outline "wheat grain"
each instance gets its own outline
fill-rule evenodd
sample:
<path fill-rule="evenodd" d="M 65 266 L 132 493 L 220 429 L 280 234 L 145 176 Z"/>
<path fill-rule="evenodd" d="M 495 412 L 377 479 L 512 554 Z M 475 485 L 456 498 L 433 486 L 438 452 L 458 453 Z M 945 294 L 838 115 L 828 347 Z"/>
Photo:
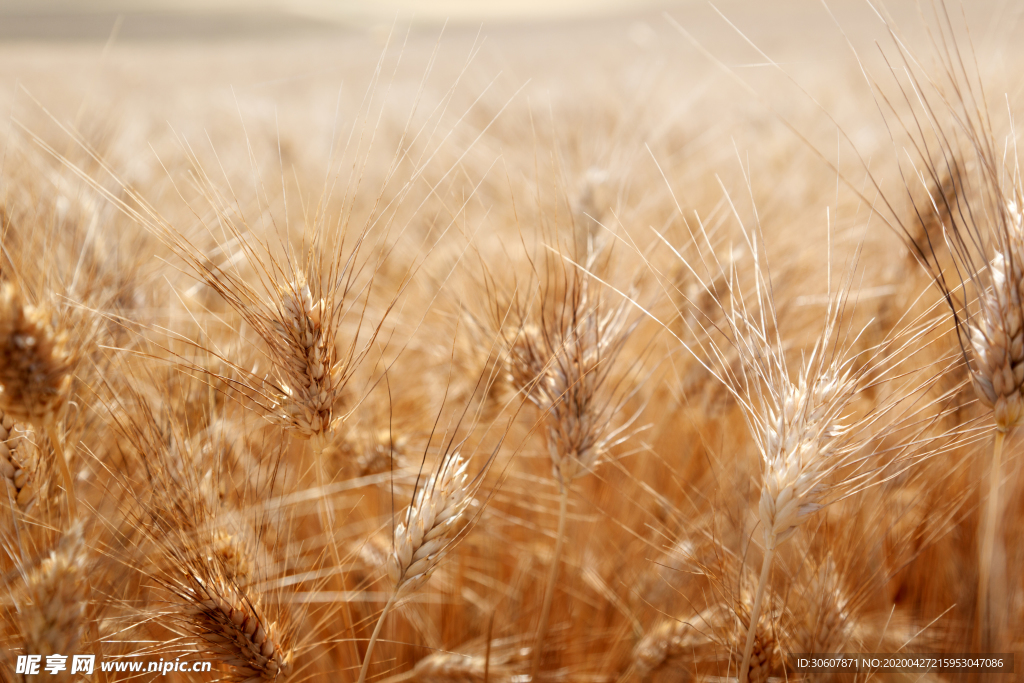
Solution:
<path fill-rule="evenodd" d="M 22 436 L 14 433 L 16 422 L 9 416 L 4 413 L 0 419 L 0 473 L 6 484 L 7 493 L 14 504 L 23 512 L 30 512 L 37 499 L 37 489 L 35 481 L 35 468 L 31 457 L 26 453 L 28 445 Z"/>

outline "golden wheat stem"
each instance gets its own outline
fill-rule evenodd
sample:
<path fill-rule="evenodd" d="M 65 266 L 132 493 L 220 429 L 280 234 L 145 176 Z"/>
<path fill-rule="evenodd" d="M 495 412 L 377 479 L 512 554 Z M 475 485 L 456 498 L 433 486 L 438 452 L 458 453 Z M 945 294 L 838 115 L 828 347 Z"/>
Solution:
<path fill-rule="evenodd" d="M 381 630 L 386 617 L 397 599 L 398 591 L 396 590 L 390 597 L 379 618 L 369 641 L 362 665 L 359 678 L 357 683 L 365 683 L 365 680 L 371 660 L 372 652 Z"/>
<path fill-rule="evenodd" d="M 314 457 L 314 467 L 316 471 L 317 485 L 320 492 L 318 499 L 318 509 L 321 525 L 323 527 L 327 543 L 330 547 L 336 570 L 340 571 L 343 565 L 334 534 L 334 527 L 333 510 L 328 504 L 325 493 L 326 489 L 325 475 L 323 463 L 323 453 L 325 449 L 326 441 L 323 436 L 317 435 L 311 440 Z M 352 621 L 349 604 L 345 600 L 342 612 L 346 631 L 353 632 Z M 358 649 L 352 640 L 351 648 L 357 662 L 359 661 Z"/>
<path fill-rule="evenodd" d="M 561 556 L 563 550 L 569 493 L 569 484 L 561 485 L 559 517 L 555 550 L 547 579 L 541 616 L 536 638 L 531 669 L 530 681 L 536 681 L 539 671 L 543 654 L 543 645 L 547 635 L 548 625 Z"/>
<path fill-rule="evenodd" d="M 979 609 L 979 626 L 983 639 L 987 640 L 987 635 L 990 631 L 989 618 L 989 594 L 991 567 L 997 527 L 1001 458 L 1005 436 L 1004 430 L 997 430 L 990 465 L 988 498 L 985 510 L 982 542 L 979 561 L 979 587 L 978 591 Z"/>
<path fill-rule="evenodd" d="M 314 457 L 314 467 L 316 471 L 317 486 L 320 493 L 318 497 L 318 508 L 321 524 L 325 533 L 326 541 L 330 547 L 337 565 L 340 569 L 341 564 L 340 557 L 334 537 L 334 529 L 333 510 L 328 504 L 325 493 L 326 489 L 325 475 L 323 464 L 323 453 L 325 446 L 324 439 L 320 436 L 312 438 L 312 445 Z"/>
<path fill-rule="evenodd" d="M 67 494 L 70 514 L 72 522 L 78 518 L 78 512 L 77 499 L 74 491 L 73 480 L 61 441 L 57 435 L 53 420 L 48 420 L 45 425 L 45 429 L 53 447 L 62 475 L 63 480 Z"/>
<path fill-rule="evenodd" d="M 772 534 L 768 537 L 758 585 L 752 604 L 744 652 L 739 674 L 739 683 L 747 683 L 749 666 L 754 642 L 763 594 L 766 587 L 771 566 L 774 555 L 776 542 L 776 535 Z"/>

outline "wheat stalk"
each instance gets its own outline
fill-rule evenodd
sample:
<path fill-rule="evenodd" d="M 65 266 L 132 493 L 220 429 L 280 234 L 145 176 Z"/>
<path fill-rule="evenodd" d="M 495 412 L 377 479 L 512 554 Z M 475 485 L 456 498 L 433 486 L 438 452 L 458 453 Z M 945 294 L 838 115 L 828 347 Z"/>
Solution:
<path fill-rule="evenodd" d="M 999 485 L 1004 435 L 1024 420 L 1024 339 L 1022 335 L 1023 245 L 1020 207 L 1024 198 L 1012 128 L 1004 143 L 998 141 L 980 73 L 969 68 L 975 55 L 973 45 L 946 40 L 958 31 L 943 2 L 937 2 L 935 16 L 942 41 L 932 41 L 943 65 L 934 73 L 926 72 L 904 42 L 894 41 L 902 65 L 889 64 L 908 112 L 898 112 L 894 100 L 876 90 L 876 99 L 905 132 L 914 167 L 911 175 L 927 190 L 923 199 L 903 176 L 904 190 L 911 201 L 912 213 L 905 218 L 891 208 L 895 221 L 889 224 L 898 230 L 948 306 L 957 331 L 959 345 L 979 401 L 991 411 L 996 430 L 989 466 L 987 498 L 980 527 L 977 634 L 984 646 L 990 638 L 990 584 L 999 513 Z"/>
<path fill-rule="evenodd" d="M 592 472 L 608 449 L 620 439 L 632 422 L 630 418 L 617 427 L 614 423 L 629 397 L 618 392 L 611 373 L 616 369 L 616 361 L 637 324 L 628 317 L 629 301 L 624 299 L 619 305 L 607 307 L 589 274 L 574 267 L 566 274 L 564 264 L 552 264 L 563 269 L 564 282 L 547 284 L 540 291 L 540 312 L 535 318 L 517 299 L 509 310 L 515 320 L 514 333 L 505 333 L 509 382 L 540 411 L 553 475 L 559 487 L 559 510 L 555 548 L 548 574 L 534 649 L 532 676 L 535 680 L 540 667 L 564 544 L 570 490 L 574 480 Z M 496 307 L 496 318 L 500 321 L 505 318 Z"/>

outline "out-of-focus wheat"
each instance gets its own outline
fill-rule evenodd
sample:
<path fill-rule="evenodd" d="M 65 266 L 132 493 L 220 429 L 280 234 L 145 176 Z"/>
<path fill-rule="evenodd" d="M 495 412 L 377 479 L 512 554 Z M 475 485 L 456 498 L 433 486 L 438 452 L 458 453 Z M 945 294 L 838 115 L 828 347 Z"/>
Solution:
<path fill-rule="evenodd" d="M 89 590 L 89 573 L 92 569 L 84 543 L 81 522 L 72 527 L 58 542 L 57 546 L 36 566 L 25 568 L 23 593 L 19 596 L 20 626 L 23 652 L 28 654 L 49 655 L 62 655 L 76 651 L 85 643 L 88 626 L 86 619 L 88 603 L 91 597 Z M 73 680 L 68 671 L 58 673 L 58 680 Z"/>
<path fill-rule="evenodd" d="M 55 323 L 55 312 L 46 307 L 25 304 L 20 293 L 12 283 L 4 283 L 0 293 L 0 387 L 0 403 L 6 415 L 32 424 L 39 433 L 46 433 L 51 441 L 66 490 L 71 518 L 78 519 L 77 500 L 74 489 L 74 479 L 69 468 L 62 441 L 57 433 L 56 422 L 69 397 L 71 378 L 80 350 L 71 347 L 67 331 L 59 329 L 59 323 Z"/>

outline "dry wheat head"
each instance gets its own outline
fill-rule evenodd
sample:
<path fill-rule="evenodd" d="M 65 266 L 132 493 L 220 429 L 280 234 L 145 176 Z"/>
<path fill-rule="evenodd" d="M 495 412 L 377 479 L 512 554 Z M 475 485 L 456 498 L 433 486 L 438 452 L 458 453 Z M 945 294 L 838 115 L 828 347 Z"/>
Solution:
<path fill-rule="evenodd" d="M 419 486 L 405 515 L 405 519 L 396 526 L 394 533 L 394 549 L 388 559 L 387 568 L 389 578 L 395 586 L 396 594 L 414 590 L 427 581 L 457 535 L 462 514 L 473 500 L 473 484 L 468 479 L 467 469 L 468 463 L 456 452 L 443 460 L 438 472 L 431 474 L 423 485 Z"/>
<path fill-rule="evenodd" d="M 634 666 L 640 677 L 646 677 L 653 673 L 683 660 L 692 665 L 707 657 L 709 648 L 714 645 L 714 639 L 711 633 L 714 624 L 721 622 L 719 612 L 721 608 L 715 606 L 690 619 L 664 619 L 642 638 L 634 650 Z"/>
<path fill-rule="evenodd" d="M 88 599 L 88 555 L 84 542 L 81 524 L 77 524 L 62 537 L 55 549 L 36 566 L 26 573 L 24 595 L 20 609 L 20 626 L 25 653 L 45 656 L 55 654 L 67 655 L 77 652 L 86 627 L 85 615 Z M 71 680 L 70 674 L 65 670 L 54 680 Z"/>
<path fill-rule="evenodd" d="M 734 609 L 719 603 L 688 619 L 664 619 L 642 639 L 634 650 L 633 659 L 635 670 L 642 677 L 669 670 L 678 675 L 686 673 L 693 674 L 721 672 L 728 663 L 730 656 L 741 651 L 749 622 L 749 605 L 737 605 Z M 769 616 L 762 614 L 758 620 L 748 680 L 763 683 L 771 676 L 778 676 L 783 667 L 783 654 L 775 635 L 775 628 Z"/>
<path fill-rule="evenodd" d="M 801 590 L 799 608 L 794 611 L 792 629 L 794 644 L 799 652 L 822 654 L 842 652 L 853 636 L 854 622 L 851 606 L 842 586 L 835 562 L 829 558 L 818 566 Z"/>
<path fill-rule="evenodd" d="M 278 373 L 279 394 L 275 398 L 275 418 L 302 439 L 321 438 L 331 429 L 333 407 L 337 397 L 335 350 L 332 337 L 326 335 L 322 325 L 323 299 L 314 300 L 309 286 L 301 275 L 286 286 L 279 288 L 277 302 L 271 302 L 271 308 L 276 307 L 279 317 L 272 322 L 274 334 L 267 339 Z"/>
<path fill-rule="evenodd" d="M 1004 431 L 1024 422 L 1024 331 L 1024 238 L 1021 213 L 1014 202 L 1009 202 L 1006 210 L 1007 226 L 989 266 L 991 286 L 979 295 L 980 312 L 967 328 L 974 356 L 972 377 L 979 400 L 993 410 L 996 426 Z"/>
<path fill-rule="evenodd" d="M 506 682 L 512 679 L 512 671 L 507 664 L 507 658 L 502 658 L 492 655 L 490 663 L 484 654 L 467 655 L 455 652 L 436 652 L 420 660 L 414 668 L 415 680 L 425 683 L 482 683 L 486 681 Z"/>
<path fill-rule="evenodd" d="M 540 316 L 539 324 L 522 322 L 514 338 L 508 341 L 509 381 L 544 413 L 544 426 L 553 475 L 562 487 L 592 471 L 611 441 L 621 434 L 621 429 L 613 427 L 613 419 L 622 406 L 612 387 L 611 373 L 616 359 L 636 324 L 628 319 L 626 303 L 605 309 L 600 298 L 592 294 L 586 277 L 578 276 L 570 280 L 570 288 L 552 316 Z"/>
<path fill-rule="evenodd" d="M 224 577 L 201 578 L 197 573 L 191 573 L 188 582 L 176 589 L 185 600 L 185 608 L 192 632 L 203 645 L 223 663 L 232 668 L 232 680 L 251 682 L 266 680 L 284 680 L 292 670 L 292 653 L 287 637 L 275 622 L 268 621 L 259 604 L 233 582 Z"/>
<path fill-rule="evenodd" d="M 0 290 L 0 390 L 0 407 L 15 420 L 40 425 L 52 419 L 67 401 L 75 355 L 68 343 L 68 335 L 55 322 L 54 314 L 45 306 L 39 307 L 25 304 L 14 285 L 6 282 Z"/>
<path fill-rule="evenodd" d="M 220 566 L 226 580 L 240 586 L 245 586 L 255 575 L 256 567 L 249 545 L 241 534 L 222 528 L 214 529 L 208 544 L 208 551 L 212 563 Z"/>
<path fill-rule="evenodd" d="M 844 432 L 839 420 L 853 393 L 855 386 L 848 376 L 834 376 L 830 371 L 813 378 L 805 369 L 796 385 L 783 378 L 775 394 L 778 398 L 777 404 L 763 425 L 762 445 L 765 465 L 759 511 L 766 539 L 773 539 L 776 545 L 790 538 L 807 516 L 820 509 L 825 488 L 822 480 L 828 470 L 833 449 Z"/>

